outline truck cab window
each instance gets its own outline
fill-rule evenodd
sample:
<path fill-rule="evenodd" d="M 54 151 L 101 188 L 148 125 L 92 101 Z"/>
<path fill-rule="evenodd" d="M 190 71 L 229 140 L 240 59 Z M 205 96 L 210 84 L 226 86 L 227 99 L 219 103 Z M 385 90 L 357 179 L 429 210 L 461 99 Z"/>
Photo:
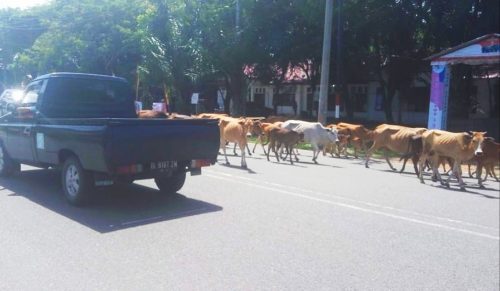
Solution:
<path fill-rule="evenodd" d="M 43 81 L 38 81 L 29 85 L 26 90 L 22 103 L 23 106 L 34 106 L 37 104 L 38 98 L 42 90 Z"/>

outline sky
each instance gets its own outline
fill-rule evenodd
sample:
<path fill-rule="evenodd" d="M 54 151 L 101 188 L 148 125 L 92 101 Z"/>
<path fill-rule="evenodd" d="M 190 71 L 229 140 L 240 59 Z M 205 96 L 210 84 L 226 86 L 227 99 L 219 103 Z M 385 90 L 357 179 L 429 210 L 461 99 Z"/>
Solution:
<path fill-rule="evenodd" d="M 0 9 L 5 8 L 27 8 L 38 5 L 47 3 L 51 0 L 0 0 Z"/>

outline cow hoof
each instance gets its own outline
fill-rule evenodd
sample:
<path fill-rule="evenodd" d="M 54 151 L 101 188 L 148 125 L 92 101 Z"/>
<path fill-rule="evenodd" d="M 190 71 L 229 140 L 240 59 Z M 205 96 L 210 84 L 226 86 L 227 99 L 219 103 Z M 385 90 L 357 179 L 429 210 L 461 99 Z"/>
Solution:
<path fill-rule="evenodd" d="M 434 183 L 435 181 L 436 183 L 437 179 L 436 177 L 432 177 L 431 179 Z"/>
<path fill-rule="evenodd" d="M 227 162 L 224 164 L 229 165 L 230 165 L 230 162 Z"/>
<path fill-rule="evenodd" d="M 481 184 L 482 185 L 479 185 L 480 190 L 481 189 L 485 189 L 485 186 Z"/>
<path fill-rule="evenodd" d="M 462 191 L 466 191 L 466 188 L 462 186 L 463 187 L 460 187 L 461 192 Z"/>
<path fill-rule="evenodd" d="M 365 168 L 369 168 L 367 164 L 365 164 Z"/>
<path fill-rule="evenodd" d="M 450 184 L 448 183 L 443 184 L 448 188 L 450 188 Z M 465 189 L 464 187 L 463 189 Z M 462 190 L 462 187 L 461 188 Z"/>
<path fill-rule="evenodd" d="M 422 179 L 420 182 L 421 184 L 425 184 L 425 183 Z"/>
<path fill-rule="evenodd" d="M 247 169 L 247 165 L 242 165 L 241 168 L 243 169 Z"/>

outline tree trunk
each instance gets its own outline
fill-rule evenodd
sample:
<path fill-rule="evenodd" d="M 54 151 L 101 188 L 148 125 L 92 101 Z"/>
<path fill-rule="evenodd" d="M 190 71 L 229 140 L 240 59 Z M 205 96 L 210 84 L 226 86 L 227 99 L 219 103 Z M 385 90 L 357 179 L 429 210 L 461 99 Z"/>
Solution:
<path fill-rule="evenodd" d="M 226 75 L 224 75 L 225 81 L 226 91 L 226 95 L 224 99 L 224 113 L 230 115 L 230 107 L 232 96 L 232 92 L 231 85 L 229 79 L 230 78 Z"/>
<path fill-rule="evenodd" d="M 386 86 L 385 84 L 381 87 L 383 88 L 382 92 L 383 96 L 384 103 L 383 101 L 384 110 L 386 117 L 386 122 L 389 123 L 394 123 L 394 120 L 392 112 L 392 105 L 394 97 L 396 90 L 390 86 Z"/>
<path fill-rule="evenodd" d="M 241 70 L 234 73 L 230 76 L 230 85 L 232 96 L 231 95 L 232 101 L 232 107 L 230 111 L 232 116 L 238 117 L 239 116 L 244 116 L 246 112 L 246 98 L 245 89 L 246 89 L 244 76 Z"/>

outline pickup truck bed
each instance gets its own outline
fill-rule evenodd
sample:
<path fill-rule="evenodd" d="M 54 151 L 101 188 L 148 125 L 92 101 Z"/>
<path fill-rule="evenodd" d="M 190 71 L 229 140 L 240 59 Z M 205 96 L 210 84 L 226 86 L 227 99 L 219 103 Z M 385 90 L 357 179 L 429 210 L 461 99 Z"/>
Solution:
<path fill-rule="evenodd" d="M 147 164 L 159 161 L 180 161 L 205 160 L 216 161 L 219 144 L 219 132 L 217 121 L 204 119 L 182 120 L 116 118 L 108 119 L 52 119 L 48 120 L 40 119 L 33 129 L 35 138 L 35 158 L 39 163 L 56 164 L 60 162 L 62 152 L 66 150 L 75 153 L 80 159 L 84 168 L 89 170 L 111 174 L 115 174 L 118 167 L 136 164 Z"/>

